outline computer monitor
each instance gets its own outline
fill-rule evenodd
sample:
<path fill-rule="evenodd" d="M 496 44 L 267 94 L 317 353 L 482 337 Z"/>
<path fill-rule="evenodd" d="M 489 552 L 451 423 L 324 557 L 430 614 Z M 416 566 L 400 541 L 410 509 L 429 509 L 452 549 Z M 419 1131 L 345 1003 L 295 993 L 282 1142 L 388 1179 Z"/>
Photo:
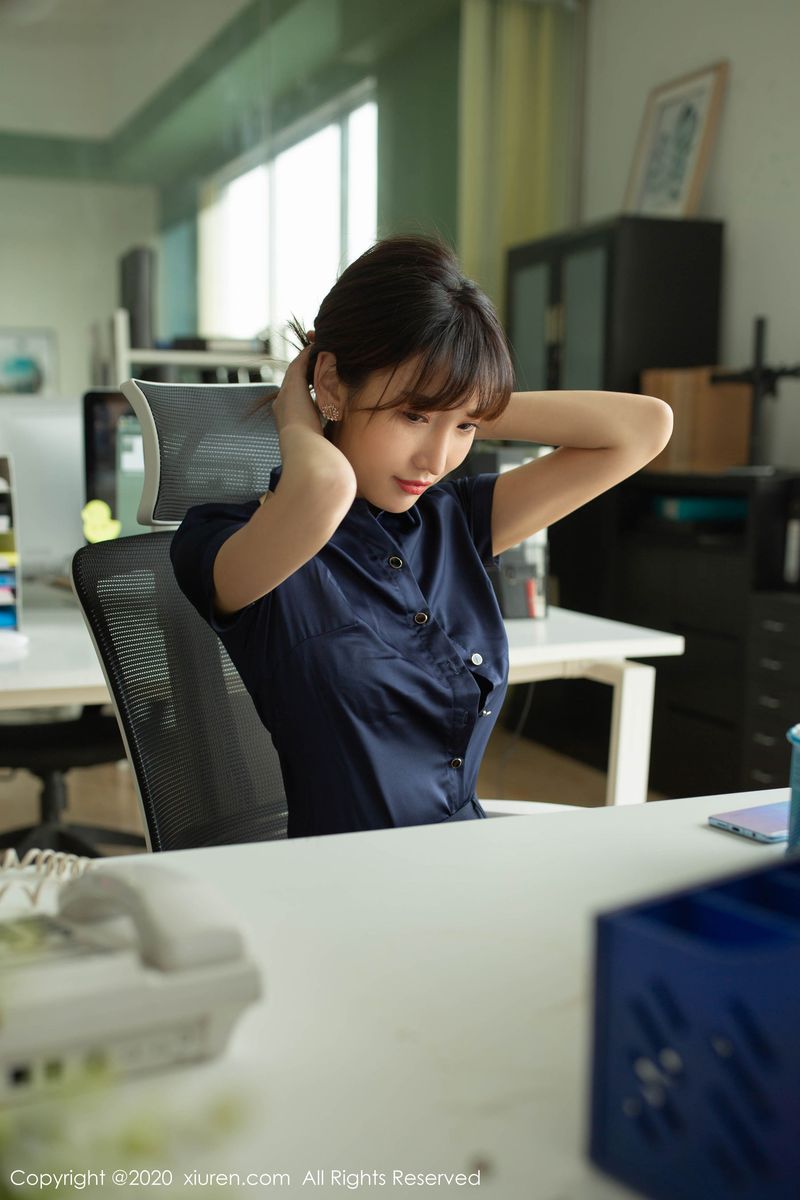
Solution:
<path fill-rule="evenodd" d="M 108 535 L 125 536 L 144 532 L 146 528 L 138 523 L 137 514 L 144 477 L 143 447 L 140 425 L 127 399 L 117 390 L 98 389 L 86 393 L 83 398 L 85 501 L 98 500 L 105 502 L 110 511 L 107 518 L 120 524 L 105 530 L 85 528 L 87 540 L 100 540 Z"/>
<path fill-rule="evenodd" d="M 23 575 L 50 574 L 67 575 L 72 554 L 84 543 L 81 519 L 83 491 L 82 417 L 79 397 L 52 397 L 0 394 L 0 453 L 11 456 L 15 483 L 15 524 L 20 567 Z"/>

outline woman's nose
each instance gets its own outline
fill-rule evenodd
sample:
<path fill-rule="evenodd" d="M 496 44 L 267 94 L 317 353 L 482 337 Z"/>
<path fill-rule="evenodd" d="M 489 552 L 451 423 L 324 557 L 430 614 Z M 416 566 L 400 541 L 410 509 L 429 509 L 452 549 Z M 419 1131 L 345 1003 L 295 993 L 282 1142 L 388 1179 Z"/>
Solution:
<path fill-rule="evenodd" d="M 418 447 L 414 460 L 415 467 L 425 471 L 429 474 L 439 476 L 445 474 L 448 455 L 448 448 L 449 440 L 447 435 L 433 434 L 425 440 L 422 446 Z"/>

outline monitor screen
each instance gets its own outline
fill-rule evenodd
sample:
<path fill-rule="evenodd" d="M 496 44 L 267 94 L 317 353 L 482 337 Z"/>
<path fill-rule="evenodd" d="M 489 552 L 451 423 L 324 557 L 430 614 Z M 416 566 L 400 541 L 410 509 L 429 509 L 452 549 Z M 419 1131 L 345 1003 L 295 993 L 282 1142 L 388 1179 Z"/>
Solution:
<path fill-rule="evenodd" d="M 84 542 L 81 520 L 83 501 L 83 470 L 81 446 L 81 413 L 79 397 L 45 397 L 26 395 L 0 395 L 0 453 L 10 457 L 14 480 L 16 549 L 22 574 L 34 575 L 44 573 L 68 574 L 71 557 Z"/>
<path fill-rule="evenodd" d="M 84 432 L 85 501 L 101 501 L 108 508 L 91 509 L 84 517 L 84 533 L 88 541 L 105 540 L 110 537 L 143 533 L 147 528 L 138 523 L 137 514 L 144 477 L 143 449 L 140 425 L 129 403 L 121 393 L 114 390 L 98 389 L 85 394 L 83 400 Z"/>

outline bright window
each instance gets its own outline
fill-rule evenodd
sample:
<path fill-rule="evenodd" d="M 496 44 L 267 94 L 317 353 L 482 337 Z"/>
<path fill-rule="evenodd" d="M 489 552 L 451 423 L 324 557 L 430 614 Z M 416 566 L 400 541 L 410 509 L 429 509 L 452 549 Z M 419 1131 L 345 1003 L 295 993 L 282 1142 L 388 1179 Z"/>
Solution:
<path fill-rule="evenodd" d="M 284 338 L 288 319 L 294 314 L 310 328 L 322 299 L 343 267 L 375 241 L 377 226 L 377 104 L 364 100 L 341 107 L 339 113 L 273 154 L 269 161 L 249 166 L 224 181 L 211 181 L 204 191 L 199 222 L 199 332 L 206 336 L 251 337 L 269 328 L 273 341 L 273 353 L 280 356 L 294 353 Z"/>

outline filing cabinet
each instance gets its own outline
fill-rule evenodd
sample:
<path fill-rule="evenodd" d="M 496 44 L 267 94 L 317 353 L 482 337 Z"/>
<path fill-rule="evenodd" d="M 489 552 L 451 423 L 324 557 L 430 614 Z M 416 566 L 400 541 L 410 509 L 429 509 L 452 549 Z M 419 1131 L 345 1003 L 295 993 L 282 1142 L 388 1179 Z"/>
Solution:
<path fill-rule="evenodd" d="M 785 736 L 788 729 L 800 721 L 800 594 L 788 592 L 759 593 L 753 596 L 747 667 L 746 712 L 743 757 L 743 785 L 754 788 L 787 786 L 789 777 L 790 747 Z"/>
<path fill-rule="evenodd" d="M 560 606 L 683 635 L 686 648 L 684 656 L 649 660 L 657 670 L 649 786 L 667 796 L 690 796 L 787 785 L 790 753 L 785 731 L 800 720 L 800 593 L 781 591 L 788 501 L 798 477 L 792 472 L 686 473 L 641 472 L 583 509 L 581 533 L 551 530 L 551 561 Z M 604 770 L 607 759 L 610 699 L 602 685 L 581 681 L 538 684 L 524 730 L 531 737 Z M 696 511 L 713 514 L 692 519 Z"/>
<path fill-rule="evenodd" d="M 638 390 L 640 373 L 647 367 L 701 366 L 718 362 L 723 223 L 705 219 L 675 219 L 627 214 L 567 230 L 509 249 L 507 256 L 507 326 L 518 390 L 570 388 L 583 389 Z"/>

